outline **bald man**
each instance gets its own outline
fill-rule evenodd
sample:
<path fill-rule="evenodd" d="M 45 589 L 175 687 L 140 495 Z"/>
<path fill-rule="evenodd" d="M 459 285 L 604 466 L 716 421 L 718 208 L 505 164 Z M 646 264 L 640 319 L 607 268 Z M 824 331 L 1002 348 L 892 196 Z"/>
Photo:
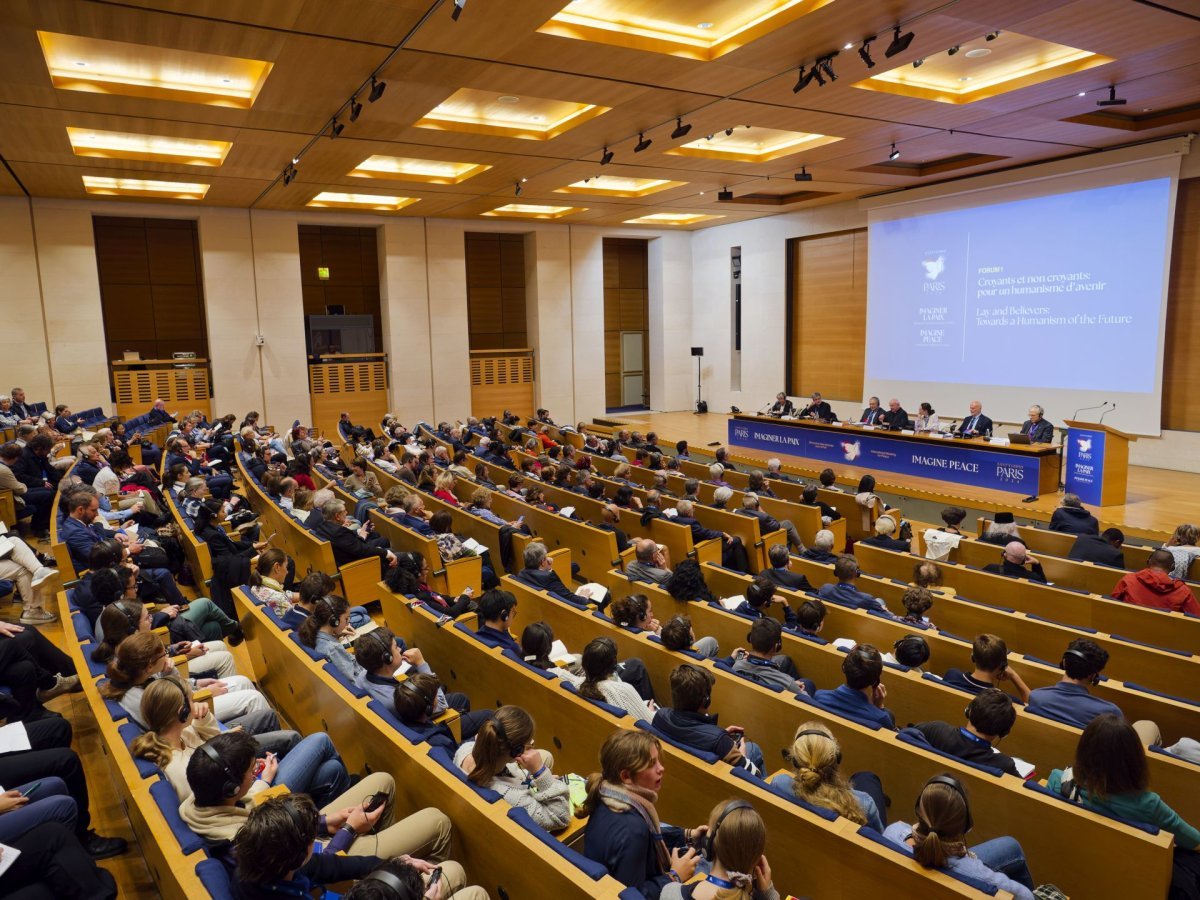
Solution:
<path fill-rule="evenodd" d="M 982 413 L 982 405 L 980 401 L 974 400 L 969 403 L 969 415 L 962 420 L 957 431 L 958 436 L 967 438 L 976 437 L 991 437 L 994 422 Z"/>
<path fill-rule="evenodd" d="M 1025 545 L 1019 541 L 1012 541 L 1005 546 L 1001 554 L 1001 562 L 988 565 L 984 567 L 984 571 L 1013 578 L 1022 578 L 1042 583 L 1047 583 L 1041 564 L 1033 555 L 1029 553 Z"/>
<path fill-rule="evenodd" d="M 899 399 L 893 398 L 889 401 L 888 410 L 882 414 L 882 424 L 890 430 L 895 431 L 906 429 L 912 429 L 912 423 L 908 414 L 900 404 Z"/>

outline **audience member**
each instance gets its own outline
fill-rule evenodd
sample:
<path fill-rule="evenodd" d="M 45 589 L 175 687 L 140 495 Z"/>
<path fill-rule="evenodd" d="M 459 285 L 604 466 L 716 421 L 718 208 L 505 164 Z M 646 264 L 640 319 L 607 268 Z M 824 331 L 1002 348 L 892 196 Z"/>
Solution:
<path fill-rule="evenodd" d="M 1020 541 L 1012 541 L 1005 545 L 1001 555 L 1001 562 L 985 565 L 983 571 L 1012 578 L 1022 578 L 1042 583 L 1047 581 L 1040 562 L 1031 554 L 1027 550 L 1026 545 Z"/>
<path fill-rule="evenodd" d="M 1049 529 L 1053 531 L 1078 535 L 1083 534 L 1099 535 L 1099 521 L 1083 507 L 1081 499 L 1073 493 L 1065 493 L 1062 497 L 1058 508 L 1054 511 L 1049 524 Z"/>
<path fill-rule="evenodd" d="M 813 544 L 800 554 L 801 558 L 825 564 L 833 563 L 839 558 L 834 551 L 836 538 L 833 532 L 823 528 L 814 535 Z"/>
<path fill-rule="evenodd" d="M 1013 758 L 996 751 L 995 746 L 1009 734 L 1016 721 L 1016 710 L 1011 699 L 999 690 L 989 687 L 973 698 L 965 710 L 967 727 L 958 727 L 942 721 L 930 721 L 913 726 L 935 749 L 959 758 L 1021 777 Z"/>
<path fill-rule="evenodd" d="M 1197 542 L 1200 537 L 1200 527 L 1190 524 L 1180 524 L 1175 530 L 1172 536 L 1163 548 L 1173 555 L 1175 563 L 1171 573 L 1173 577 L 1180 579 L 1188 578 L 1191 574 L 1189 570 L 1194 560 L 1200 556 L 1200 547 L 1197 547 Z"/>
<path fill-rule="evenodd" d="M 1144 607 L 1187 613 L 1193 615 L 1200 615 L 1200 604 L 1188 583 L 1181 580 L 1175 580 L 1171 574 L 1176 559 L 1166 549 L 1158 549 L 1150 553 L 1146 567 L 1136 572 L 1124 575 L 1113 589 L 1112 596 L 1121 601 Z"/>
<path fill-rule="evenodd" d="M 1068 553 L 1068 559 L 1088 562 L 1122 569 L 1126 566 L 1123 552 L 1124 534 L 1120 529 L 1111 526 L 1099 535 L 1085 533 L 1078 535 Z"/>
<path fill-rule="evenodd" d="M 1029 703 L 1030 690 L 1019 674 L 1008 664 L 1008 649 L 1003 639 L 991 634 L 983 634 L 976 637 L 973 643 L 971 655 L 974 670 L 969 674 L 958 668 L 950 668 L 943 674 L 943 680 L 950 685 L 973 694 L 979 694 L 990 688 L 997 688 L 1005 682 L 1011 683 L 1016 690 L 1021 703 Z"/>
<path fill-rule="evenodd" d="M 818 705 L 832 712 L 888 729 L 895 730 L 895 719 L 893 714 L 885 708 L 886 689 L 882 682 L 883 660 L 878 650 L 873 645 L 860 643 L 854 646 L 843 660 L 842 667 L 845 683 L 832 690 L 822 689 L 815 691 L 814 698 Z"/>
<path fill-rule="evenodd" d="M 1083 728 L 1096 716 L 1108 713 L 1121 716 L 1121 710 L 1111 702 L 1092 696 L 1087 687 L 1098 684 L 1109 657 L 1108 652 L 1093 641 L 1085 638 L 1078 638 L 1071 641 L 1061 660 L 1064 676 L 1058 683 L 1033 690 L 1027 702 L 1028 711 Z"/>
<path fill-rule="evenodd" d="M 822 723 L 808 720 L 798 727 L 791 747 L 784 755 L 792 771 L 780 773 L 771 779 L 772 788 L 790 794 L 811 805 L 830 810 L 858 825 L 865 825 L 882 834 L 886 823 L 886 798 L 879 777 L 871 772 L 856 772 L 848 779 L 839 771 L 842 755 L 841 747 L 830 729 Z"/>
<path fill-rule="evenodd" d="M 818 595 L 823 599 L 855 608 L 888 612 L 886 605 L 883 600 L 861 591 L 855 586 L 862 573 L 854 556 L 838 556 L 834 566 L 834 574 L 837 579 L 837 583 L 826 583 L 819 588 Z"/>
<path fill-rule="evenodd" d="M 707 669 L 691 664 L 683 664 L 672 670 L 670 678 L 672 707 L 657 709 L 652 720 L 653 728 L 664 735 L 701 753 L 709 753 L 726 762 L 746 769 L 759 777 L 765 771 L 762 751 L 757 744 L 745 740 L 745 729 L 739 725 L 731 725 L 723 728 L 717 724 L 717 715 L 708 713 L 712 700 L 712 691 L 717 679 Z"/>
<path fill-rule="evenodd" d="M 637 538 L 632 542 L 635 549 L 635 559 L 626 565 L 626 575 L 632 580 L 646 581 L 661 585 L 672 576 L 668 550 L 650 538 Z"/>
<path fill-rule="evenodd" d="M 768 579 L 778 587 L 789 590 L 810 591 L 813 587 L 805 575 L 790 571 L 791 559 L 788 548 L 782 544 L 772 544 L 768 549 L 768 559 L 770 566 L 762 571 L 759 575 Z"/>

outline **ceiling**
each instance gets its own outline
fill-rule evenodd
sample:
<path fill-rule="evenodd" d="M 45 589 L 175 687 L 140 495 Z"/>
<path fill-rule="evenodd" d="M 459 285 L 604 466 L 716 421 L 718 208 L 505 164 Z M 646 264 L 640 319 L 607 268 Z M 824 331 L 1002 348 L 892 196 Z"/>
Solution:
<path fill-rule="evenodd" d="M 176 197 L 168 186 L 147 198 L 211 206 L 298 211 L 324 193 L 320 208 L 355 208 L 328 195 L 379 195 L 377 215 L 477 217 L 514 203 L 523 218 L 545 205 L 557 222 L 611 225 L 668 213 L 680 228 L 708 227 L 1200 129 L 1200 0 L 1003 0 L 657 0 L 470 0 L 454 22 L 452 0 L 4 0 L 0 16 L 0 195 L 64 198 L 100 197 L 131 179 L 187 183 Z M 793 92 L 799 70 L 834 52 L 835 79 Z M 202 89 L 163 86 L 171 71 L 216 80 Z M 904 51 L 885 58 L 897 22 L 915 37 Z M 195 143 L 180 157 L 145 138 L 182 138 Z M 112 82 L 109 67 L 140 71 L 132 85 Z M 119 148 L 95 155 L 106 131 L 119 134 Z M 875 35 L 869 71 L 857 52 L 862 40 Z M 1127 105 L 1097 108 L 1113 84 Z M 377 71 L 387 89 L 369 103 L 370 77 Z M 353 123 L 346 103 L 355 91 L 363 108 Z M 335 140 L 326 135 L 335 113 L 344 129 Z M 295 156 L 300 159 L 289 185 L 281 177 Z M 690 132 L 672 140 L 679 116 Z M 412 170 L 431 170 L 428 180 L 413 180 Z M 803 165 L 813 180 L 793 180 Z M 653 143 L 635 154 L 641 135 Z"/>

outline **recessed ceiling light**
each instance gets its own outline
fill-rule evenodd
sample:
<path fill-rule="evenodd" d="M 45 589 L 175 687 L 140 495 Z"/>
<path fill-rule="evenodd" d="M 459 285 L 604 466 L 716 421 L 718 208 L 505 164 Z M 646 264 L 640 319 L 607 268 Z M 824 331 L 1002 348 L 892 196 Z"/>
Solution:
<path fill-rule="evenodd" d="M 710 22 L 701 22 L 697 24 L 697 28 L 705 30 L 711 29 L 714 23 Z"/>
<path fill-rule="evenodd" d="M 466 162 L 452 162 L 412 158 L 375 155 L 368 158 L 347 174 L 353 177 L 391 179 L 405 181 L 416 181 L 439 184 L 458 184 L 490 168 L 490 166 Z"/>
<path fill-rule="evenodd" d="M 586 211 L 586 208 L 536 204 L 510 203 L 482 213 L 483 216 L 546 219 L 556 219 L 573 213 Z"/>
<path fill-rule="evenodd" d="M 193 200 L 202 200 L 211 185 L 204 183 L 189 183 L 159 180 L 150 180 L 116 177 L 82 175 L 85 192 L 89 194 L 111 195 L 155 196 L 168 199 Z"/>
<path fill-rule="evenodd" d="M 221 79 L 222 83 L 227 84 L 232 83 L 232 79 L 227 77 L 224 77 Z"/>
<path fill-rule="evenodd" d="M 231 142 L 193 138 L 182 138 L 131 133 L 88 130 L 68 126 L 66 130 L 74 153 L 78 156 L 111 159 L 131 159 L 214 167 L 220 166 L 232 146 Z"/>
<path fill-rule="evenodd" d="M 1141 110 L 1144 112 L 1149 112 L 1153 110 L 1153 108 L 1148 107 Z"/>
<path fill-rule="evenodd" d="M 418 201 L 418 198 L 369 194 L 334 192 L 320 192 L 305 205 L 312 207 L 342 207 L 363 208 L 384 211 L 397 211 Z"/>
<path fill-rule="evenodd" d="M 964 55 L 968 58 L 975 59 L 984 57 L 990 54 L 992 51 L 987 48 L 976 48 L 967 51 Z"/>
<path fill-rule="evenodd" d="M 78 67 L 86 67 L 87 65 L 88 64 L 84 61 L 75 61 L 74 65 Z"/>
<path fill-rule="evenodd" d="M 502 95 L 497 98 L 498 102 L 507 103 L 511 104 L 520 102 L 520 97 L 513 95 Z"/>
<path fill-rule="evenodd" d="M 849 50 L 853 48 L 853 44 L 851 43 L 847 43 L 843 46 L 843 50 Z"/>
<path fill-rule="evenodd" d="M 1082 91 L 1078 92 L 1077 96 L 1082 97 L 1086 95 L 1086 91 Z"/>
<path fill-rule="evenodd" d="M 540 115 L 530 115 L 530 121 L 536 122 L 540 122 L 544 120 L 544 116 Z"/>

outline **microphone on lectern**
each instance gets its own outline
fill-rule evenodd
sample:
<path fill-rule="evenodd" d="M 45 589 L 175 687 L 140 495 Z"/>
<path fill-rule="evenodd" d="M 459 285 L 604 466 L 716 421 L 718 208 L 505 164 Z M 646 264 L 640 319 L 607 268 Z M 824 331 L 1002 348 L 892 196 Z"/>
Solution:
<path fill-rule="evenodd" d="M 1097 406 L 1081 408 L 1075 411 L 1071 419 L 1077 419 L 1080 412 L 1098 409 L 1102 409 L 1108 406 L 1110 402 L 1106 401 L 1105 402 Z"/>
<path fill-rule="evenodd" d="M 1102 424 L 1104 417 L 1116 409 L 1117 403 L 1111 404 L 1111 408 L 1101 415 L 1099 419 L 1098 424 Z"/>

